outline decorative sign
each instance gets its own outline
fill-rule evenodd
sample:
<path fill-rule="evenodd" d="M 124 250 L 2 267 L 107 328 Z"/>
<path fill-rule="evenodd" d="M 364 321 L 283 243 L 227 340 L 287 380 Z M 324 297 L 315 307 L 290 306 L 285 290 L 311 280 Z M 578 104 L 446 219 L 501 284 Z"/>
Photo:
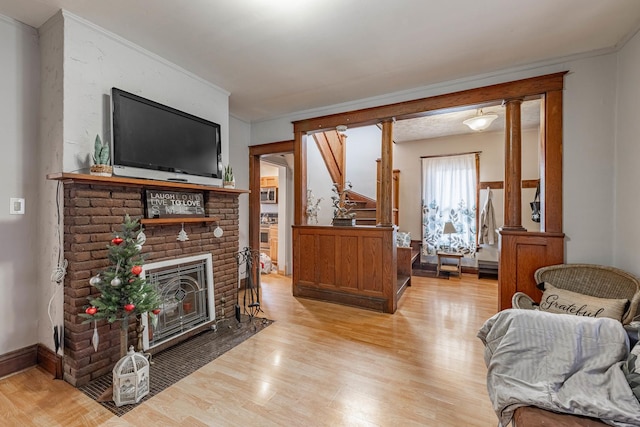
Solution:
<path fill-rule="evenodd" d="M 205 217 L 204 199 L 203 193 L 183 192 L 177 192 L 157 190 L 146 190 L 146 214 L 147 218 L 161 218 L 184 217 Z"/>

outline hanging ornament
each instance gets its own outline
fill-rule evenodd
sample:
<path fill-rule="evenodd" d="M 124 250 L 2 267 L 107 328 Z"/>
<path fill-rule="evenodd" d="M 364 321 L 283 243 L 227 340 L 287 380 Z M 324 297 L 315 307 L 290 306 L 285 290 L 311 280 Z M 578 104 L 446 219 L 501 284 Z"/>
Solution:
<path fill-rule="evenodd" d="M 124 240 L 118 236 L 117 236 L 111 240 L 112 243 L 116 245 L 120 245 Z"/>
<path fill-rule="evenodd" d="M 161 311 L 161 309 L 159 308 L 155 308 L 157 309 L 153 309 L 152 312 L 153 314 L 158 315 Z"/>
<path fill-rule="evenodd" d="M 141 273 L 143 269 L 142 266 L 138 265 L 134 265 L 131 269 L 131 273 L 137 276 Z"/>
<path fill-rule="evenodd" d="M 137 245 L 136 243 L 135 248 L 138 252 L 141 252 L 142 250 L 142 245 L 138 244 Z"/>
<path fill-rule="evenodd" d="M 92 339 L 92 344 L 94 348 L 94 351 L 98 352 L 97 351 L 99 343 L 99 337 L 97 329 L 97 321 L 94 321 L 94 331 Z"/>
<path fill-rule="evenodd" d="M 98 309 L 96 307 L 92 306 L 90 307 L 88 307 L 85 311 L 85 313 L 89 315 L 93 315 L 97 313 Z"/>
<path fill-rule="evenodd" d="M 110 282 L 113 287 L 117 287 L 121 285 L 122 282 L 121 281 L 118 277 L 115 277 L 115 278 L 110 281 L 112 282 Z"/>
<path fill-rule="evenodd" d="M 189 240 L 189 238 L 187 234 L 184 229 L 184 223 L 182 223 L 182 228 L 177 237 L 177 240 L 183 242 Z"/>
<path fill-rule="evenodd" d="M 99 275 L 97 275 L 92 277 L 91 276 L 90 282 L 89 280 L 90 285 L 95 286 L 99 285 L 102 281 Z"/>
<path fill-rule="evenodd" d="M 146 237 L 145 233 L 141 230 L 138 234 L 136 239 L 137 243 L 141 246 L 146 242 Z"/>
<path fill-rule="evenodd" d="M 124 307 L 125 311 L 130 312 L 134 310 L 135 309 L 135 305 L 131 303 L 127 304 L 125 304 Z"/>

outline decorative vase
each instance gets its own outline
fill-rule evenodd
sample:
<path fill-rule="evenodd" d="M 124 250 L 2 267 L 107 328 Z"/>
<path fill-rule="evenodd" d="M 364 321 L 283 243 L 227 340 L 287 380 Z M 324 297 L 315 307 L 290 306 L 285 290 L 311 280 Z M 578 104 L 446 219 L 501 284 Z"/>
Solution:
<path fill-rule="evenodd" d="M 235 188 L 235 180 L 231 181 L 223 181 L 223 187 L 226 188 Z"/>
<path fill-rule="evenodd" d="M 111 165 L 105 165 L 102 164 L 98 165 L 92 165 L 90 168 L 90 174 L 96 176 L 112 177 L 112 171 L 113 170 Z"/>

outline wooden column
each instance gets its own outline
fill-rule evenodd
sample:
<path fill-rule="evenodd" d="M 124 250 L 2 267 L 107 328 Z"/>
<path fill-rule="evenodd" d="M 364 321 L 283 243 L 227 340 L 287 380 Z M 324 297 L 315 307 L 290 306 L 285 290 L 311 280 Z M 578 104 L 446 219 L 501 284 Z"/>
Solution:
<path fill-rule="evenodd" d="M 306 215 L 307 205 L 307 178 L 306 133 L 295 129 L 294 134 L 294 194 L 295 200 L 301 201 L 294 204 L 294 216 L 293 220 L 294 225 L 307 225 L 307 219 Z"/>
<path fill-rule="evenodd" d="M 562 156 L 562 117 L 563 95 L 562 90 L 548 91 L 544 99 L 544 117 L 541 121 L 541 133 L 544 132 L 545 137 L 542 141 L 540 166 L 541 172 L 541 206 L 542 210 L 541 225 L 541 231 L 553 233 L 562 233 L 563 207 L 562 200 L 563 181 Z M 552 144 L 547 141 L 556 142 Z"/>
<path fill-rule="evenodd" d="M 392 216 L 392 178 L 393 150 L 392 131 L 393 123 L 391 119 L 382 121 L 382 137 L 381 150 L 380 173 L 380 192 L 378 200 L 378 210 L 380 219 L 377 226 L 382 227 L 389 227 L 393 225 Z"/>
<path fill-rule="evenodd" d="M 522 226 L 521 189 L 521 174 L 522 164 L 521 159 L 522 155 L 521 140 L 521 107 L 522 99 L 511 99 L 506 102 L 505 147 L 505 165 L 504 224 L 503 229 L 515 231 L 526 229 Z"/>

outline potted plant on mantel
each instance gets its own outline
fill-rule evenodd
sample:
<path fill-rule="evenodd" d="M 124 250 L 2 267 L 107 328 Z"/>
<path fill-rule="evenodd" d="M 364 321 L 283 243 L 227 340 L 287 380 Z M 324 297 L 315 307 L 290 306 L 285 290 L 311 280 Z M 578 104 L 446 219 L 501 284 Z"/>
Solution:
<path fill-rule="evenodd" d="M 90 174 L 97 176 L 104 176 L 108 177 L 112 176 L 112 167 L 110 164 L 110 149 L 108 144 L 102 142 L 100 136 L 96 135 L 94 146 L 94 150 L 93 159 L 94 164 L 90 168 Z"/>
<path fill-rule="evenodd" d="M 232 168 L 230 165 L 227 165 L 224 170 L 223 183 L 223 187 L 226 188 L 235 188 L 235 181 Z"/>

